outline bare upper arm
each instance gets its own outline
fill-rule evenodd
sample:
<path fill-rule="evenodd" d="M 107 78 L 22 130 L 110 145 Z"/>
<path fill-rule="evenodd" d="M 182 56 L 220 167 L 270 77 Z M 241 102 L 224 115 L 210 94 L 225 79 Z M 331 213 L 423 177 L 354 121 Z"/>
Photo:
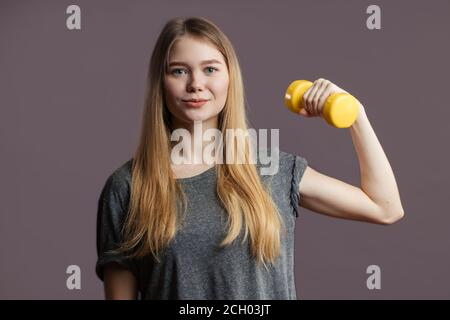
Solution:
<path fill-rule="evenodd" d="M 389 224 L 394 222 L 388 216 L 362 189 L 323 174 L 307 166 L 299 184 L 300 200 L 299 205 L 315 212 L 338 218 L 363 221 L 372 223 L 383 224 Z"/>
<path fill-rule="evenodd" d="M 105 300 L 130 300 L 137 299 L 137 295 L 138 291 L 137 281 L 134 275 L 131 271 L 117 263 L 113 262 L 104 266 L 104 282 Z"/>

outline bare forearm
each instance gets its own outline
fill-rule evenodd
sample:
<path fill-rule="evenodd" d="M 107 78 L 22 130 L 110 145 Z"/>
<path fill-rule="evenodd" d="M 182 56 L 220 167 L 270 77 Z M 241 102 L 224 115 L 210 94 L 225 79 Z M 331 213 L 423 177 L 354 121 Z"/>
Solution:
<path fill-rule="evenodd" d="M 360 104 L 360 110 L 358 118 L 350 128 L 350 131 L 355 149 L 359 160 L 361 181 L 361 188 L 371 199 L 388 213 L 394 216 L 403 215 L 403 210 L 396 181 L 394 174 L 387 157 L 370 123 L 363 106 Z"/>
<path fill-rule="evenodd" d="M 127 270 L 115 263 L 111 263 L 105 266 L 104 275 L 104 284 L 105 300 L 133 300 L 137 299 L 137 283 L 135 278 L 131 271 Z"/>

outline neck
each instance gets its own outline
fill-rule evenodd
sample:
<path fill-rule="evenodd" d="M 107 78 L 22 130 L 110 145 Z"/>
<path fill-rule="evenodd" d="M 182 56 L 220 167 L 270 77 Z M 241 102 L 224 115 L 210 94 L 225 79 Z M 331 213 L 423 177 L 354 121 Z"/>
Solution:
<path fill-rule="evenodd" d="M 178 163 L 181 158 L 185 164 L 199 164 L 199 160 L 202 164 L 205 147 L 211 144 L 213 139 L 212 140 L 211 134 L 204 139 L 206 131 L 212 129 L 218 129 L 218 116 L 204 121 L 199 121 L 183 122 L 176 119 L 172 119 L 172 139 L 171 143 L 173 154 L 179 159 L 176 161 L 172 158 L 172 162 Z"/>

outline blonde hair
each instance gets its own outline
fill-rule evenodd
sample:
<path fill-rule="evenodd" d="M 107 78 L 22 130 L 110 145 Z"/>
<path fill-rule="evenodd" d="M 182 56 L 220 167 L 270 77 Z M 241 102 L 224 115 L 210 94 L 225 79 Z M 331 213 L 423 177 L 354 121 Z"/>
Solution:
<path fill-rule="evenodd" d="M 186 197 L 173 175 L 170 164 L 171 136 L 170 114 L 165 103 L 163 83 L 164 76 L 167 71 L 170 50 L 175 41 L 185 34 L 210 42 L 222 53 L 228 68 L 229 76 L 228 96 L 224 107 L 219 115 L 218 128 L 222 133 L 227 129 L 241 129 L 247 131 L 243 82 L 238 60 L 233 47 L 226 35 L 212 22 L 204 18 L 189 17 L 191 18 L 176 18 L 168 21 L 159 35 L 152 54 L 148 74 L 148 82 L 139 143 L 135 152 L 132 167 L 132 176 L 129 209 L 123 228 L 123 240 L 117 252 L 131 252 L 130 257 L 143 257 L 151 253 L 159 262 L 159 253 L 175 236 L 181 225 L 181 221 L 186 210 Z M 216 193 L 228 216 L 227 222 L 228 234 L 219 246 L 229 245 L 238 237 L 244 224 L 245 230 L 244 243 L 249 234 L 251 252 L 259 264 L 274 263 L 280 252 L 280 232 L 284 225 L 274 202 L 259 177 L 256 166 L 250 162 L 249 142 L 246 140 L 244 164 L 218 164 L 216 168 L 217 180 Z M 224 154 L 229 146 L 223 145 Z"/>

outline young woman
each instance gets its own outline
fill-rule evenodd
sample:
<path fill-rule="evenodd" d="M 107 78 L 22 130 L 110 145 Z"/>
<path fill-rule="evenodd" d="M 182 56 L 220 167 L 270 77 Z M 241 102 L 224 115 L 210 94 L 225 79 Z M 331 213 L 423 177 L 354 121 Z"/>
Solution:
<path fill-rule="evenodd" d="M 148 75 L 148 89 L 139 144 L 134 156 L 111 174 L 103 187 L 98 204 L 97 241 L 98 259 L 95 272 L 104 283 L 106 299 L 297 299 L 294 278 L 294 227 L 300 206 L 328 216 L 390 225 L 404 215 L 393 172 L 361 105 L 358 119 L 350 129 L 359 160 L 361 172 L 361 189 L 320 173 L 309 166 L 305 158 L 280 151 L 277 173 L 270 175 L 261 175 L 261 160 L 252 158 L 248 147 L 244 153 L 245 163 L 174 163 L 172 134 L 176 129 L 191 133 L 194 140 L 194 123 L 201 122 L 203 132 L 209 129 L 228 130 L 247 129 L 243 83 L 237 57 L 230 41 L 215 24 L 204 18 L 177 18 L 168 22 L 160 34 L 151 57 Z M 331 93 L 344 91 L 326 79 L 318 79 L 305 94 L 306 107 L 301 114 L 306 117 L 321 116 L 324 101 Z M 224 151 L 235 147 L 227 140 L 222 146 Z"/>

